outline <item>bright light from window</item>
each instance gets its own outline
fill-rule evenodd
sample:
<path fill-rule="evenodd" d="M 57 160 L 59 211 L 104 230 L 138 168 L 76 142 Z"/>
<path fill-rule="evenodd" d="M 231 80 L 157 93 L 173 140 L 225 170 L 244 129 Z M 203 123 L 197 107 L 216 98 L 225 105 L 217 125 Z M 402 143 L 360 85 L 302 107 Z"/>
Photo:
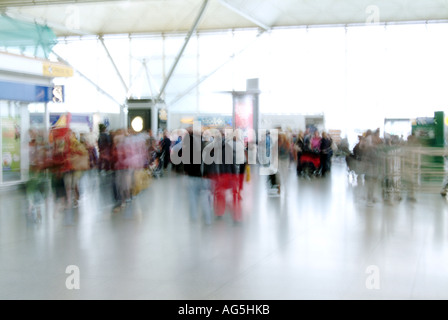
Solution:
<path fill-rule="evenodd" d="M 139 116 L 133 119 L 131 123 L 132 129 L 136 132 L 141 132 L 143 130 L 143 126 L 144 122 L 142 118 Z"/>

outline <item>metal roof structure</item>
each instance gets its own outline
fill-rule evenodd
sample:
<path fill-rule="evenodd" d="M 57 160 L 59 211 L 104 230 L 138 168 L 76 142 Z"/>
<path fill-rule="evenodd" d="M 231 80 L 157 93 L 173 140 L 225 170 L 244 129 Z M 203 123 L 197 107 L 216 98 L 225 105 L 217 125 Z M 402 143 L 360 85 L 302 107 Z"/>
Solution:
<path fill-rule="evenodd" d="M 266 30 L 271 28 L 297 26 L 361 24 L 368 22 L 386 23 L 448 20 L 448 0 L 205 0 L 111 0 L 107 1 L 91 0 L 15 0 L 13 1 L 0 1 L 0 12 L 14 18 L 31 21 L 50 26 L 59 37 L 90 34 L 95 35 L 148 33 L 168 33 L 173 32 L 184 33 L 191 30 L 202 7 L 207 6 L 197 26 L 197 31 L 246 28 L 260 28 Z"/>
<path fill-rule="evenodd" d="M 82 39 L 92 37 L 101 43 L 107 57 L 126 91 L 134 84 L 126 82 L 104 40 L 115 35 L 175 35 L 186 36 L 172 64 L 157 82 L 159 89 L 156 95 L 151 97 L 155 103 L 165 103 L 166 89 L 193 34 L 224 30 L 258 29 L 260 34 L 265 34 L 274 29 L 293 27 L 379 25 L 438 22 L 448 22 L 448 0 L 107 0 L 0 0 L 0 14 L 18 21 L 30 22 L 50 28 L 57 38 L 62 41 L 72 37 Z M 82 73 L 77 66 L 73 66 L 67 57 L 59 55 L 53 51 L 59 61 L 70 66 L 101 93 L 122 107 L 122 102 L 116 100 L 98 79 L 89 74 Z M 170 104 L 176 103 L 214 73 L 213 71 L 198 78 L 187 90 L 180 92 Z M 233 58 L 219 64 L 217 70 Z"/>

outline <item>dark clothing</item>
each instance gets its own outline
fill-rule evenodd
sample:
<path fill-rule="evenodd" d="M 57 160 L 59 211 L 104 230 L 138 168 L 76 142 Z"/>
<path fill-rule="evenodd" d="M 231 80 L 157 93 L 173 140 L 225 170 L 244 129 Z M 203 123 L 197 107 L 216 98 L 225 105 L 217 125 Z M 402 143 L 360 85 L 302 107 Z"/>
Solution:
<path fill-rule="evenodd" d="M 98 147 L 101 152 L 101 150 L 110 149 L 112 142 L 111 138 L 109 134 L 105 132 L 101 132 L 98 139 Z"/>
<path fill-rule="evenodd" d="M 333 154 L 332 143 L 333 143 L 332 139 L 328 137 L 329 138 L 322 138 L 321 141 L 321 171 L 322 175 L 324 175 L 331 170 L 331 158 Z"/>
<path fill-rule="evenodd" d="M 98 149 L 99 153 L 98 160 L 98 169 L 100 170 L 104 170 L 108 171 L 112 169 L 111 165 L 112 157 L 112 140 L 109 134 L 105 132 L 101 132 L 98 141 Z"/>
<path fill-rule="evenodd" d="M 189 148 L 189 163 L 183 163 L 184 168 L 184 172 L 189 176 L 196 177 L 203 177 L 202 155 L 203 145 L 201 136 L 198 136 L 191 134 L 184 138 L 182 148 L 183 149 Z M 196 163 L 195 163 L 195 154 L 197 159 L 199 154 L 201 158 L 199 162 L 196 158 Z"/>
<path fill-rule="evenodd" d="M 361 160 L 362 157 L 360 147 L 360 143 L 357 143 L 354 148 L 353 151 L 353 155 L 356 160 Z"/>
<path fill-rule="evenodd" d="M 305 143 L 304 138 L 299 136 L 297 139 L 296 144 L 299 150 L 297 152 L 297 174 L 299 174 L 299 176 L 302 172 L 301 159 L 301 157 L 305 149 Z"/>
<path fill-rule="evenodd" d="M 223 140 L 221 146 L 215 141 L 215 149 L 220 151 L 222 155 L 217 155 L 222 162 L 210 166 L 212 179 L 214 188 L 214 208 L 216 216 L 220 216 L 224 215 L 226 207 L 226 194 L 227 190 L 231 190 L 233 197 L 233 204 L 232 213 L 234 221 L 241 221 L 242 217 L 241 195 L 240 193 L 243 185 L 244 173 L 244 163 L 237 163 L 237 142 L 233 141 L 227 141 Z"/>
<path fill-rule="evenodd" d="M 333 151 L 331 145 L 332 147 L 332 139 L 330 138 L 322 138 L 321 143 L 321 147 L 322 153 L 328 154 L 332 154 Z"/>
<path fill-rule="evenodd" d="M 311 149 L 311 135 L 307 134 L 309 135 L 305 135 L 303 141 L 303 145 L 302 152 L 309 152 L 313 151 Z"/>
<path fill-rule="evenodd" d="M 221 147 L 221 164 L 214 164 L 212 171 L 217 174 L 239 174 L 243 164 L 238 164 L 236 160 L 236 142 L 233 141 L 231 142 L 223 140 Z"/>
<path fill-rule="evenodd" d="M 162 140 L 161 145 L 163 157 L 163 166 L 165 170 L 167 167 L 170 162 L 170 156 L 171 140 L 167 137 L 166 137 Z"/>

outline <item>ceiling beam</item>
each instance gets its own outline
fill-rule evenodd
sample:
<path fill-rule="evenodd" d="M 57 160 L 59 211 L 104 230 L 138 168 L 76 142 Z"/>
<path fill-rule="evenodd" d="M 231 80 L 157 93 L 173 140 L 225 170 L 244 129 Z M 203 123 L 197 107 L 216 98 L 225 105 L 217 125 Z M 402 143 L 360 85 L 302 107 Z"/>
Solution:
<path fill-rule="evenodd" d="M 220 3 L 224 6 L 233 11 L 244 18 L 253 23 L 265 31 L 267 31 L 271 30 L 271 27 L 263 23 L 237 8 L 233 5 L 229 3 L 225 0 L 219 0 Z"/>
<path fill-rule="evenodd" d="M 88 3 L 97 3 L 118 2 L 124 0 L 107 0 L 109 1 L 103 0 L 61 0 L 23 0 L 13 1 L 0 1 L 0 8 L 18 7 L 37 6 L 60 5 L 70 5 Z M 130 1 L 132 0 L 127 0 Z"/>
<path fill-rule="evenodd" d="M 263 36 L 267 32 L 261 31 L 252 42 L 248 43 L 244 48 L 237 52 L 232 54 L 229 58 L 209 73 L 201 77 L 198 81 L 181 93 L 168 103 L 168 108 L 171 107 L 177 103 L 190 93 L 190 92 L 196 88 L 213 75 L 229 63 L 233 61 L 235 58 L 243 53 L 249 48 L 253 45 L 254 41 L 255 42 Z"/>
<path fill-rule="evenodd" d="M 7 10 L 3 13 L 12 19 L 22 20 L 22 21 L 39 24 L 40 25 L 44 25 L 52 29 L 53 30 L 58 30 L 73 34 L 74 35 L 83 36 L 87 36 L 92 35 L 94 34 L 79 29 L 75 29 L 67 27 L 67 26 L 51 22 L 48 21 L 42 18 L 39 18 L 26 15 L 22 13 L 18 14 Z"/>
<path fill-rule="evenodd" d="M 165 89 L 173 74 L 181 57 L 187 46 L 191 37 L 196 30 L 199 24 L 199 23 L 203 16 L 209 2 L 209 0 L 204 0 L 198 15 L 192 27 L 187 36 L 183 45 L 172 66 L 160 89 L 160 91 L 156 101 L 160 101 L 161 98 L 164 93 Z"/>
<path fill-rule="evenodd" d="M 104 42 L 104 40 L 103 36 L 99 36 L 99 39 L 115 71 L 121 82 L 123 87 L 125 90 L 125 92 L 128 92 L 129 90 L 117 66 L 108 49 Z"/>
<path fill-rule="evenodd" d="M 111 95 L 103 89 L 96 83 L 88 77 L 82 73 L 74 67 L 72 65 L 53 50 L 52 53 L 56 56 L 59 61 L 67 65 L 72 67 L 75 71 L 77 73 L 83 78 L 89 82 L 92 85 L 101 93 L 110 99 L 122 108 L 124 106 L 124 104 L 119 102 Z"/>

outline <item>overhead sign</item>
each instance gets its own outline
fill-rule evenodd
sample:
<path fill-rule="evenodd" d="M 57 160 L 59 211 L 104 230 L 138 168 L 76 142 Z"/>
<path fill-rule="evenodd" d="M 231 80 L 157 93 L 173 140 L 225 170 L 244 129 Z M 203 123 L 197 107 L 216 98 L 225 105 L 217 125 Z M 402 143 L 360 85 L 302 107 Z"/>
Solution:
<path fill-rule="evenodd" d="M 63 103 L 64 101 L 64 86 L 60 85 L 55 85 L 52 92 L 53 98 L 53 102 L 56 103 Z"/>
<path fill-rule="evenodd" d="M 43 75 L 49 77 L 73 77 L 73 70 L 74 69 L 69 66 L 64 65 L 57 63 L 55 63 L 43 62 Z"/>
<path fill-rule="evenodd" d="M 15 101 L 42 103 L 49 102 L 64 102 L 64 91 L 62 86 L 52 87 L 32 84 L 0 81 L 0 100 L 4 100 Z"/>
<path fill-rule="evenodd" d="M 73 68 L 69 66 L 59 62 L 53 62 L 46 60 L 38 59 L 30 57 L 3 52 L 0 52 L 0 71 L 5 71 L 13 73 L 31 75 L 42 77 L 56 78 L 57 77 L 73 77 L 74 73 Z"/>

